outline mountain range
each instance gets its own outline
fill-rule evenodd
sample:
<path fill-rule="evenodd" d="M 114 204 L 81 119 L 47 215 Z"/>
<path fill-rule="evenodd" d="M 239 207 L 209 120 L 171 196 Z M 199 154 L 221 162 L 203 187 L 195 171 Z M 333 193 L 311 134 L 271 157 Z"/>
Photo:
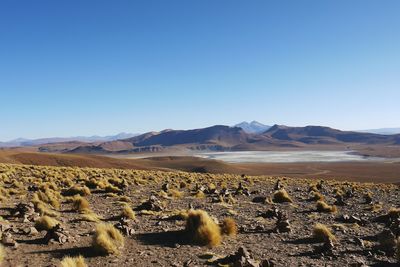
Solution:
<path fill-rule="evenodd" d="M 106 136 L 96 136 L 98 135 L 90 136 L 86 136 L 64 137 L 53 137 L 49 138 L 31 139 L 20 138 L 5 142 L 0 142 L 0 147 L 15 147 L 32 146 L 36 146 L 46 144 L 66 142 L 82 142 L 86 143 L 97 142 L 103 142 L 124 139 L 139 135 L 140 134 L 126 133 L 122 133 L 124 132 L 114 135 Z"/>
<path fill-rule="evenodd" d="M 46 152 L 91 153 L 95 154 L 114 153 L 155 152 L 160 152 L 173 149 L 195 151 L 234 151 L 257 150 L 267 150 L 273 148 L 310 148 L 318 146 L 331 147 L 338 146 L 345 147 L 351 144 L 368 145 L 376 145 L 395 146 L 400 145 L 400 134 L 394 135 L 383 135 L 350 131 L 344 131 L 322 126 L 291 127 L 282 125 L 275 125 L 263 132 L 259 133 L 249 133 L 239 127 L 233 127 L 221 125 L 216 125 L 211 127 L 189 130 L 166 130 L 159 132 L 151 132 L 125 139 L 112 141 L 89 143 L 71 142 L 43 145 L 39 147 L 39 151 Z"/>

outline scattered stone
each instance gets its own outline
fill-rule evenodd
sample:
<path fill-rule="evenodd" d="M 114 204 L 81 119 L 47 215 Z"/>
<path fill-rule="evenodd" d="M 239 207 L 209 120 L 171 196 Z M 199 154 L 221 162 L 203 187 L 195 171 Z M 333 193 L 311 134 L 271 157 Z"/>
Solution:
<path fill-rule="evenodd" d="M 260 263 L 256 260 L 252 258 L 250 254 L 245 247 L 239 247 L 238 251 L 234 254 L 228 256 L 224 258 L 218 259 L 212 263 L 217 264 L 229 264 L 230 266 L 239 267 L 273 267 L 274 263 L 273 262 L 268 260 L 264 260 Z"/>
<path fill-rule="evenodd" d="M 343 196 L 341 195 L 337 195 L 336 198 L 336 202 L 335 200 L 334 205 L 339 206 L 346 206 L 347 204 L 344 200 Z"/>
<path fill-rule="evenodd" d="M 275 191 L 279 190 L 283 188 L 283 185 L 282 185 L 280 180 L 277 180 L 276 185 L 275 183 L 274 189 Z"/>
<path fill-rule="evenodd" d="M 379 249 L 385 252 L 388 252 L 393 253 L 395 250 L 396 242 L 396 238 L 395 236 L 390 230 L 386 229 L 384 230 L 376 236 L 379 243 Z"/>
<path fill-rule="evenodd" d="M 133 235 L 135 232 L 135 231 L 130 225 L 130 220 L 126 218 L 121 218 L 114 226 L 124 234 L 124 235 L 129 236 Z"/>
<path fill-rule="evenodd" d="M 35 212 L 34 204 L 31 202 L 30 202 L 26 204 L 24 203 L 19 203 L 13 211 L 11 216 L 23 218 L 23 222 L 30 222 L 34 221 L 38 218 L 40 217 L 38 213 Z"/>
<path fill-rule="evenodd" d="M 14 239 L 11 233 L 9 232 L 7 232 L 2 234 L 2 243 L 6 246 L 17 247 L 18 245 L 18 244 Z"/>
<path fill-rule="evenodd" d="M 259 213 L 258 217 L 259 216 L 265 218 L 278 218 L 279 214 L 279 212 L 280 212 L 278 208 L 274 207 L 271 208 L 267 210 L 267 211 L 263 213 Z"/>
<path fill-rule="evenodd" d="M 342 216 L 338 218 L 338 221 L 345 223 L 357 223 L 359 225 L 364 225 L 366 222 L 358 217 L 357 217 L 353 215 L 350 216 L 350 215 L 345 214 L 343 215 Z"/>
<path fill-rule="evenodd" d="M 161 202 L 158 200 L 156 196 L 152 195 L 149 199 L 148 201 L 144 202 L 135 209 L 137 211 L 145 210 L 156 211 L 162 211 L 163 209 Z"/>
<path fill-rule="evenodd" d="M 262 196 L 257 196 L 253 198 L 252 201 L 254 203 L 265 203 L 267 198 L 268 197 Z"/>
<path fill-rule="evenodd" d="M 22 232 L 27 235 L 35 235 L 39 233 L 35 227 L 26 227 L 22 229 Z"/>
<path fill-rule="evenodd" d="M 43 239 L 45 243 L 58 243 L 63 244 L 69 241 L 71 241 L 74 239 L 72 238 L 71 238 L 68 232 L 59 224 L 58 224 L 52 228 L 53 229 L 48 230 L 46 234 Z"/>
<path fill-rule="evenodd" d="M 283 233 L 292 231 L 291 230 L 291 229 L 287 214 L 286 213 L 282 211 L 278 211 L 277 222 L 276 221 L 276 226 L 275 230 L 279 233 Z"/>

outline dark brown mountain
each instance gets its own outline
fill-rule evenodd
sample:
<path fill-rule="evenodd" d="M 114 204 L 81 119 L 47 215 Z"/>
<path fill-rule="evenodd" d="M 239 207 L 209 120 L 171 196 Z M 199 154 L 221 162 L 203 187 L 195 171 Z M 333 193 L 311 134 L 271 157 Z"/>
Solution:
<path fill-rule="evenodd" d="M 266 150 L 274 148 L 296 148 L 313 147 L 320 145 L 325 146 L 346 146 L 350 144 L 373 145 L 400 145 L 400 135 L 384 135 L 346 131 L 342 131 L 327 127 L 319 126 L 291 127 L 279 125 L 275 125 L 263 133 L 259 134 L 255 134 L 247 133 L 242 129 L 238 127 L 232 127 L 220 125 L 216 125 L 211 127 L 191 130 L 165 130 L 161 132 L 151 132 L 127 139 L 100 143 L 82 144 L 75 146 L 63 146 L 63 144 L 54 144 L 40 147 L 39 151 L 52 152 L 85 153 L 101 154 L 106 153 L 160 152 L 169 149 L 207 150 L 222 151 L 259 150 Z"/>
<path fill-rule="evenodd" d="M 369 133 L 365 133 L 350 131 L 343 131 L 335 129 L 329 127 L 317 126 L 295 127 L 291 127 L 279 125 L 275 125 L 262 134 L 264 136 L 279 140 L 292 141 L 308 144 L 326 144 L 349 143 L 374 144 L 397 144 L 400 139 L 400 135 L 384 135 Z"/>

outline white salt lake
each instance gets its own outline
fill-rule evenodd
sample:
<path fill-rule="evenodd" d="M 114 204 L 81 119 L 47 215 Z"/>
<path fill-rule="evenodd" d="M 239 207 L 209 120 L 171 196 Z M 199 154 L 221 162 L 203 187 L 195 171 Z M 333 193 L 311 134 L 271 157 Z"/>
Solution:
<path fill-rule="evenodd" d="M 285 163 L 308 162 L 339 162 L 382 161 L 386 160 L 385 158 L 371 157 L 367 157 L 355 154 L 353 151 L 238 151 L 234 152 L 212 152 L 196 153 L 194 156 L 202 157 L 203 158 L 219 160 L 231 163 Z"/>

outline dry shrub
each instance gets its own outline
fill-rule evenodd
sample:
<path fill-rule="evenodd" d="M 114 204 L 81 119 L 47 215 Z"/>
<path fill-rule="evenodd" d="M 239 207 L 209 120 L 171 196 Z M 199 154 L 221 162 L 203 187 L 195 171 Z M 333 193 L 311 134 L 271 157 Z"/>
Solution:
<path fill-rule="evenodd" d="M 316 205 L 316 207 L 317 211 L 322 212 L 330 212 L 332 213 L 337 212 L 337 209 L 335 205 L 329 206 L 331 205 L 329 205 L 323 201 L 318 201 Z"/>
<path fill-rule="evenodd" d="M 176 199 L 182 198 L 184 195 L 184 193 L 178 190 L 172 189 L 170 189 L 169 192 L 170 195 Z"/>
<path fill-rule="evenodd" d="M 127 196 L 122 196 L 118 198 L 118 201 L 127 203 L 131 202 L 131 199 Z"/>
<path fill-rule="evenodd" d="M 124 237 L 113 225 L 109 224 L 98 224 L 96 227 L 94 236 L 92 242 L 92 246 L 94 250 L 102 254 L 118 254 L 120 249 L 124 246 Z"/>
<path fill-rule="evenodd" d="M 41 216 L 47 215 L 46 216 L 56 217 L 59 217 L 60 215 L 59 213 L 53 210 L 45 203 L 40 201 L 41 200 L 36 201 L 32 200 L 33 205 L 34 203 L 35 209 Z"/>
<path fill-rule="evenodd" d="M 63 193 L 66 196 L 72 196 L 77 195 L 86 196 L 91 194 L 90 190 L 87 186 L 83 186 L 75 185 L 65 190 Z"/>
<path fill-rule="evenodd" d="M 196 198 L 201 198 L 199 199 L 204 198 L 205 198 L 205 195 L 203 191 L 199 190 L 195 195 Z"/>
<path fill-rule="evenodd" d="M 388 212 L 388 216 L 393 219 L 396 219 L 400 217 L 400 208 L 396 208 L 392 207 L 393 208 L 390 208 Z"/>
<path fill-rule="evenodd" d="M 293 202 L 289 195 L 284 188 L 280 190 L 275 192 L 273 196 L 273 202 L 278 203 L 291 202 L 289 203 Z"/>
<path fill-rule="evenodd" d="M 236 223 L 234 219 L 230 217 L 226 218 L 225 218 L 221 224 L 221 232 L 226 235 L 231 236 L 236 236 L 237 234 L 237 227 Z"/>
<path fill-rule="evenodd" d="M 98 215 L 91 210 L 85 210 L 85 213 L 81 214 L 80 216 L 80 220 L 82 221 L 95 222 L 99 222 L 102 218 L 102 217 Z"/>
<path fill-rule="evenodd" d="M 53 218 L 48 216 L 43 216 L 41 217 L 35 221 L 35 227 L 38 231 L 49 230 L 56 226 L 58 224 L 60 224 L 60 222 Z"/>
<path fill-rule="evenodd" d="M 311 199 L 311 200 L 316 201 L 324 201 L 325 198 L 324 197 L 320 192 L 317 192 L 313 191 L 313 195 Z"/>
<path fill-rule="evenodd" d="M 75 257 L 72 257 L 66 256 L 68 257 L 64 257 L 60 263 L 60 267 L 87 267 L 87 263 L 86 265 L 85 260 L 82 256 Z"/>
<path fill-rule="evenodd" d="M 123 207 L 120 217 L 124 217 L 130 219 L 135 220 L 136 216 L 135 213 L 129 205 L 125 204 Z"/>
<path fill-rule="evenodd" d="M 90 210 L 90 205 L 88 201 L 86 199 L 79 195 L 75 195 L 73 199 L 73 206 L 74 210 L 81 212 L 85 212 L 89 210 Z"/>
<path fill-rule="evenodd" d="M 219 245 L 221 242 L 221 232 L 220 228 L 208 214 L 205 210 L 190 210 L 188 213 L 188 217 L 186 221 L 186 228 L 185 230 L 192 242 L 194 242 L 200 245 L 206 245 L 212 247 Z"/>
<path fill-rule="evenodd" d="M 317 240 L 321 242 L 325 242 L 329 240 L 336 241 L 336 239 L 329 228 L 325 225 L 320 223 L 318 223 L 314 226 L 313 231 L 313 237 Z"/>
<path fill-rule="evenodd" d="M 108 193 L 119 193 L 122 191 L 119 188 L 111 184 L 108 184 L 104 189 L 105 192 Z"/>
<path fill-rule="evenodd" d="M 1 243 L 0 246 L 0 267 L 1 265 L 4 260 L 6 256 L 6 253 L 3 245 Z"/>

